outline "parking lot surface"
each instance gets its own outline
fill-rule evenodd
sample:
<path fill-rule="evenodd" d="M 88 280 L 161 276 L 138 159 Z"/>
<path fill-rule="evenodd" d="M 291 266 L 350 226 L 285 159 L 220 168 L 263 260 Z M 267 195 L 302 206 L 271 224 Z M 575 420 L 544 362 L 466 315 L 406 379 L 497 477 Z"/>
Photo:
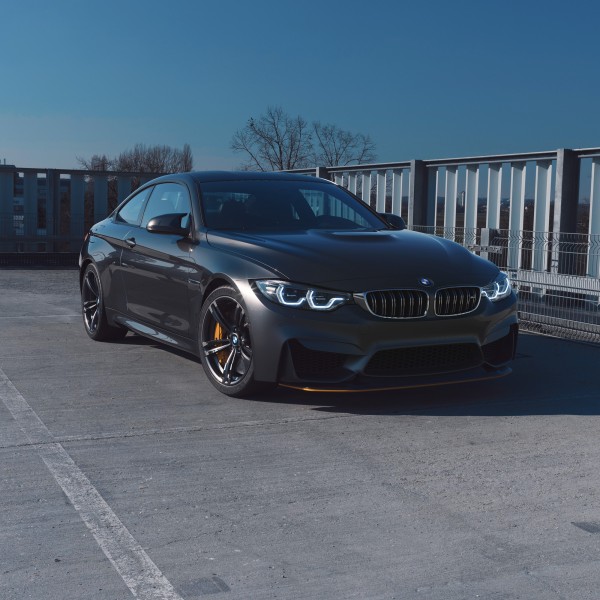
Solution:
<path fill-rule="evenodd" d="M 77 270 L 0 270 L 0 597 L 4 600 L 126 599 L 131 598 L 315 599 L 597 599 L 600 595 L 600 501 L 599 386 L 600 347 L 523 334 L 512 376 L 493 381 L 373 394 L 312 394 L 280 389 L 262 399 L 244 400 L 223 397 L 208 384 L 198 360 L 130 334 L 120 343 L 95 343 L 86 336 L 80 319 Z"/>

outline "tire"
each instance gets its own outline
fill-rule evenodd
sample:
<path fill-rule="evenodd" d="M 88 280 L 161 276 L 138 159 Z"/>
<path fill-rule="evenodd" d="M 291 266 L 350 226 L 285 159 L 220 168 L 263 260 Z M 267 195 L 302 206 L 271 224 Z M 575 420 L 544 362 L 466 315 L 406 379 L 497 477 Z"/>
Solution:
<path fill-rule="evenodd" d="M 200 358 L 205 372 L 212 385 L 223 394 L 234 397 L 248 397 L 272 388 L 276 385 L 254 380 L 254 364 L 249 321 L 241 294 L 231 287 L 225 286 L 212 291 L 206 299 L 201 310 L 198 340 Z"/>
<path fill-rule="evenodd" d="M 99 273 L 97 267 L 91 262 L 85 269 L 82 281 L 81 296 L 81 304 L 83 321 L 86 332 L 90 338 L 96 341 L 112 341 L 124 338 L 127 333 L 127 329 L 120 327 L 116 327 L 109 325 L 105 311 L 103 293 Z"/>

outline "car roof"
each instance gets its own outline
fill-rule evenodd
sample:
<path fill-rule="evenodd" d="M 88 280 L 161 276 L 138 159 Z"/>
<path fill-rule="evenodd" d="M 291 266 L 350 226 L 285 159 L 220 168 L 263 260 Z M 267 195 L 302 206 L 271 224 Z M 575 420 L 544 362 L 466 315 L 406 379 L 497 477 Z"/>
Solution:
<path fill-rule="evenodd" d="M 147 184 L 152 184 L 170 181 L 192 181 L 198 184 L 209 182 L 227 181 L 260 180 L 311 181 L 325 183 L 333 183 L 328 180 L 305 174 L 299 173 L 273 172 L 239 171 L 218 171 L 201 171 L 178 173 L 165 175 L 152 180 Z"/>
<path fill-rule="evenodd" d="M 199 183 L 217 181 L 254 180 L 296 180 L 305 181 L 309 179 L 317 181 L 327 181 L 307 174 L 297 173 L 275 172 L 239 171 L 199 171 L 188 173 L 192 178 Z"/>

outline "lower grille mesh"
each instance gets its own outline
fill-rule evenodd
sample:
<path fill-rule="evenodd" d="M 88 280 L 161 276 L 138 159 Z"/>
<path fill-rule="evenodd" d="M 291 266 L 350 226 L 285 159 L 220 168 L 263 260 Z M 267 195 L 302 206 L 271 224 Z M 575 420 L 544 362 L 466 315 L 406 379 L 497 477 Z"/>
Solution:
<path fill-rule="evenodd" d="M 482 356 L 479 347 L 475 344 L 446 344 L 446 345 L 403 348 L 381 351 L 376 353 L 369 362 L 365 371 L 365 375 L 378 376 L 398 376 L 440 373 L 471 368 L 482 364 Z"/>

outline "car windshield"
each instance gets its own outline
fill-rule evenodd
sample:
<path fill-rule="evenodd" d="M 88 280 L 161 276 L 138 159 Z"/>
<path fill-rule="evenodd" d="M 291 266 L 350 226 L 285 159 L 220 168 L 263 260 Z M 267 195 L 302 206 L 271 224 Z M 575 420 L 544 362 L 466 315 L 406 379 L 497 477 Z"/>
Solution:
<path fill-rule="evenodd" d="M 354 230 L 378 230 L 387 228 L 386 223 L 359 201 L 343 189 L 334 185 L 307 180 L 247 180 L 208 182 L 201 184 L 202 207 L 205 225 L 210 229 L 254 231 L 269 230 L 293 230 L 300 231 L 313 229 Z"/>

